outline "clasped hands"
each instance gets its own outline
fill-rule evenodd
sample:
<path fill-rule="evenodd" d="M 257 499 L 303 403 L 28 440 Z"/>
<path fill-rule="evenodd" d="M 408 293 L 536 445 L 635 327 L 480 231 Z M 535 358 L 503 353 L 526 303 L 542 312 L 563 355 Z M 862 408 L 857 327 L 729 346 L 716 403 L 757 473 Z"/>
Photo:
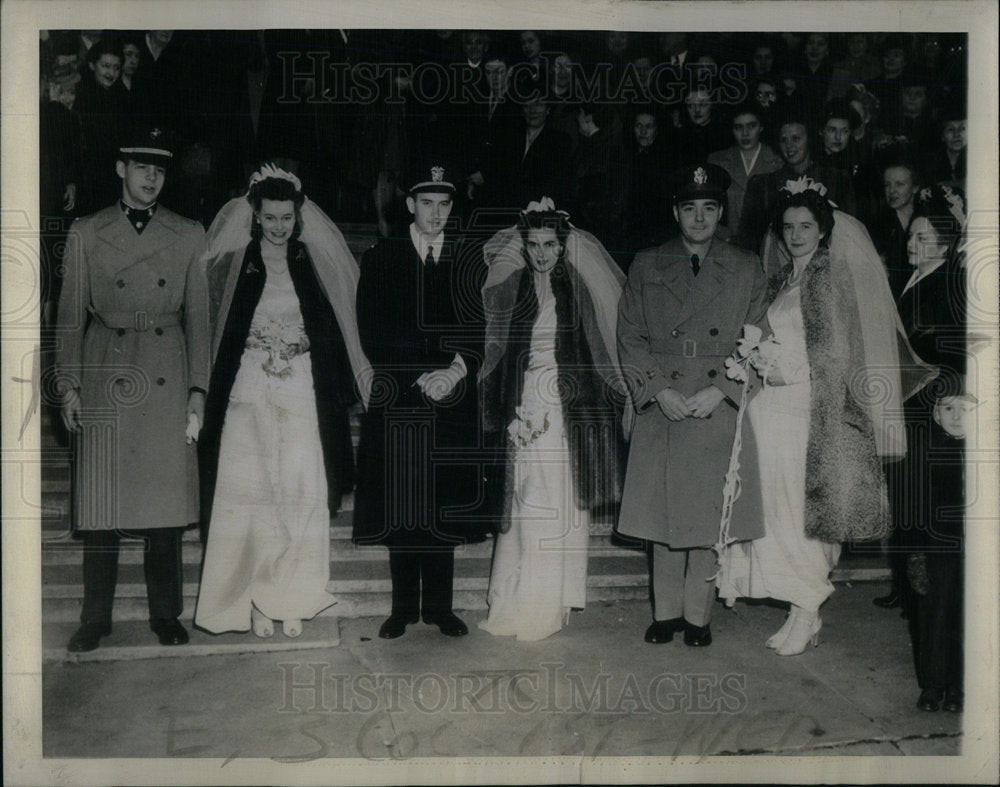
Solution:
<path fill-rule="evenodd" d="M 713 384 L 686 398 L 673 388 L 665 388 L 656 394 L 655 399 L 663 415 L 672 421 L 680 421 L 687 417 L 702 418 L 707 418 L 725 398 L 725 394 Z"/>
<path fill-rule="evenodd" d="M 449 367 L 435 370 L 421 374 L 414 383 L 429 398 L 434 402 L 438 402 L 448 397 L 465 376 L 467 372 L 466 367 L 457 357 Z"/>

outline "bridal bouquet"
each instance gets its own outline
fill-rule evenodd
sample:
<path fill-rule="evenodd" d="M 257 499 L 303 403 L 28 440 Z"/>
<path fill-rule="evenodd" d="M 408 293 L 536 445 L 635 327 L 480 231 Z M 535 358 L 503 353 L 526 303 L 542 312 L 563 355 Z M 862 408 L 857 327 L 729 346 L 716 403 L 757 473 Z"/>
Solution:
<path fill-rule="evenodd" d="M 252 326 L 247 345 L 256 349 L 261 349 L 267 352 L 267 358 L 262 364 L 263 370 L 270 376 L 285 379 L 292 375 L 291 359 L 307 351 L 309 341 L 305 338 L 302 323 L 288 323 L 281 321 L 271 321 L 263 325 Z"/>
<path fill-rule="evenodd" d="M 510 439 L 516 446 L 523 448 L 532 444 L 549 429 L 548 410 L 540 413 L 522 406 L 515 409 L 515 419 L 509 424 L 507 432 Z"/>
<path fill-rule="evenodd" d="M 779 352 L 780 345 L 772 335 L 765 339 L 760 328 L 754 325 L 746 324 L 743 329 L 743 337 L 738 340 L 733 354 L 724 361 L 727 378 L 746 384 L 749 378 L 749 366 L 754 366 L 763 378 L 766 386 L 769 373 L 775 368 Z"/>

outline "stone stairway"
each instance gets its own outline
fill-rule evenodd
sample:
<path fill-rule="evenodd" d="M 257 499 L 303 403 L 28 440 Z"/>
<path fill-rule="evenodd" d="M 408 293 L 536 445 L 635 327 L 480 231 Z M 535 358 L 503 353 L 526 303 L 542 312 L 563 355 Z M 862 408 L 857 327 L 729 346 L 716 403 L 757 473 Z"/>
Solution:
<path fill-rule="evenodd" d="M 82 550 L 79 540 L 71 535 L 71 452 L 54 408 L 43 406 L 40 412 L 42 456 L 42 620 L 47 629 L 46 652 L 58 653 L 79 617 L 82 604 Z M 348 495 L 340 512 L 330 522 L 330 591 L 340 602 L 322 613 L 323 618 L 387 616 L 392 595 L 385 547 L 359 547 L 350 542 L 353 499 Z M 611 519 L 592 523 L 588 560 L 587 603 L 648 598 L 647 561 L 640 543 L 613 535 Z M 462 547 L 456 551 L 454 606 L 456 610 L 485 610 L 493 540 Z M 148 615 L 142 571 L 141 541 L 125 539 L 122 543 L 114 616 L 115 622 L 145 621 Z M 194 613 L 203 549 L 195 529 L 185 531 L 183 545 L 184 621 L 189 623 Z M 876 549 L 851 550 L 845 549 L 841 565 L 835 573 L 834 581 L 885 579 L 887 575 Z M 374 242 L 375 233 L 370 227 L 343 227 L 353 251 L 358 254 Z M 356 415 L 352 424 L 356 443 L 358 424 Z M 322 642 L 336 644 L 329 636 Z"/>

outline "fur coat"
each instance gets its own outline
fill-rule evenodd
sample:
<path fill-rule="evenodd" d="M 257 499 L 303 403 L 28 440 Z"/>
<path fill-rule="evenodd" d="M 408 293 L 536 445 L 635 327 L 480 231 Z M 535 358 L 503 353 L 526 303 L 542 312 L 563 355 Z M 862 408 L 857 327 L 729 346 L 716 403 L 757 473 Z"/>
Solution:
<path fill-rule="evenodd" d="M 858 383 L 865 360 L 860 318 L 849 272 L 833 269 L 828 250 L 819 249 L 808 266 L 802 293 L 802 309 L 806 344 L 811 377 L 811 401 L 805 489 L 805 530 L 807 535 L 828 542 L 877 539 L 889 534 L 890 520 L 885 478 L 876 448 L 873 422 L 865 405 L 859 399 Z"/>

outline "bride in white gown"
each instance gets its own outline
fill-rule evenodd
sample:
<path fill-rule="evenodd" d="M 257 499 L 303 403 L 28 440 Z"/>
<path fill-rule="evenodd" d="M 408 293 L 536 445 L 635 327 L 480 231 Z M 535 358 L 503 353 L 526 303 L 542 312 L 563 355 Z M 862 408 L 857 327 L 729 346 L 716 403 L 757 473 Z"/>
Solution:
<path fill-rule="evenodd" d="M 303 623 L 337 601 L 325 591 L 329 577 L 329 519 L 353 481 L 353 467 L 347 409 L 354 397 L 355 374 L 364 375 L 366 363 L 358 342 L 352 302 L 358 268 L 338 231 L 316 207 L 306 202 L 295 176 L 267 167 L 252 182 L 247 198 L 224 207 L 210 231 L 209 278 L 220 301 L 215 321 L 214 362 L 202 455 L 215 488 L 195 623 L 210 632 L 253 630 L 261 638 L 273 635 L 273 620 L 282 620 L 285 635 L 299 637 Z M 245 233 L 247 244 L 233 248 L 232 239 Z M 245 205 L 253 207 L 253 238 Z M 306 222 L 312 232 L 298 237 Z"/>
<path fill-rule="evenodd" d="M 762 345 L 753 361 L 766 383 L 746 410 L 756 436 L 765 530 L 763 538 L 730 546 L 724 554 L 718 585 L 721 598 L 767 597 L 790 602 L 790 614 L 782 627 L 765 644 L 783 656 L 802 654 L 809 643 L 817 644 L 822 622 L 818 610 L 834 589 L 829 576 L 838 561 L 843 540 L 873 540 L 888 533 L 889 515 L 882 461 L 901 458 L 906 450 L 900 403 L 929 380 L 929 369 L 911 352 L 897 314 L 881 264 L 864 227 L 826 201 L 822 184 L 803 179 L 785 185 L 774 229 L 791 258 L 793 270 L 766 314 L 774 339 Z"/>
<path fill-rule="evenodd" d="M 480 381 L 485 433 L 505 446 L 506 460 L 498 503 L 502 511 L 488 591 L 489 616 L 479 627 L 496 635 L 516 636 L 519 640 L 539 640 L 559 631 L 571 609 L 585 607 L 591 511 L 615 503 L 620 491 L 621 433 L 615 397 L 623 392 L 614 340 L 615 315 L 624 277 L 594 237 L 570 228 L 565 214 L 555 211 L 550 199 L 529 206 L 517 227 L 501 232 L 487 244 L 486 257 L 491 269 L 483 289 L 487 320 L 487 350 Z"/>

